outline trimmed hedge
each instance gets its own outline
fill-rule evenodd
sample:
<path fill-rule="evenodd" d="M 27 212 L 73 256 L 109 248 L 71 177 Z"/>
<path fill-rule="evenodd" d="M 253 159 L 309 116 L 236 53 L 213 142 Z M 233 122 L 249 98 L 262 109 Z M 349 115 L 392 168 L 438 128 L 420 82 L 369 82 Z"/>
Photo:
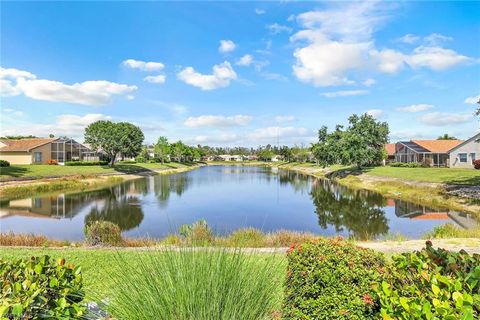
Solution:
<path fill-rule="evenodd" d="M 382 284 L 376 288 L 381 304 L 381 316 L 385 319 L 403 319 L 407 320 L 422 319 L 449 319 L 454 320 L 458 319 L 467 320 L 480 319 L 480 255 L 476 254 L 470 255 L 463 250 L 458 253 L 454 252 L 449 252 L 443 249 L 434 249 L 430 241 L 426 241 L 428 246 L 420 251 L 393 256 L 393 264 L 388 267 Z"/>
<path fill-rule="evenodd" d="M 370 250 L 357 247 L 351 243 L 338 239 L 320 239 L 307 242 L 300 245 L 292 245 L 287 253 L 288 264 L 283 309 L 283 316 L 287 319 L 317 320 L 324 319 L 378 319 L 380 306 L 371 284 L 380 280 L 383 267 L 385 263 L 382 255 Z"/>
<path fill-rule="evenodd" d="M 392 162 L 388 165 L 392 167 L 397 167 L 414 168 L 427 167 L 431 167 L 431 166 L 425 163 L 409 162 L 410 163 L 396 162 Z"/>
<path fill-rule="evenodd" d="M 81 268 L 65 264 L 65 259 L 59 259 L 55 261 L 48 256 L 30 258 L 13 261 L 7 261 L 0 259 L 0 288 L 2 289 L 0 299 L 0 319 L 77 319 L 83 317 L 86 311 L 86 306 L 82 302 L 84 295 L 82 287 L 82 279 Z"/>
<path fill-rule="evenodd" d="M 110 163 L 107 161 L 68 161 L 63 164 L 66 166 L 100 166 L 107 165 Z"/>
<path fill-rule="evenodd" d="M 115 246 L 121 244 L 123 240 L 120 227 L 114 223 L 107 221 L 94 221 L 86 226 L 84 230 L 85 236 L 85 241 L 90 245 L 100 245 Z"/>
<path fill-rule="evenodd" d="M 9 161 L 4 160 L 0 160 L 0 167 L 9 167 L 10 165 Z"/>

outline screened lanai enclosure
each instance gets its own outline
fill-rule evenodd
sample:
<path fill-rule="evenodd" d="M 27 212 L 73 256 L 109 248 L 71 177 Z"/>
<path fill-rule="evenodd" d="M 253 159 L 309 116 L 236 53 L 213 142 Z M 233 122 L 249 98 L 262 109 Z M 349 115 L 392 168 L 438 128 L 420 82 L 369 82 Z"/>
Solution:
<path fill-rule="evenodd" d="M 432 152 L 426 149 L 415 143 L 408 141 L 403 142 L 398 142 L 395 147 L 395 162 L 411 163 L 410 162 L 422 163 L 426 165 L 440 167 L 447 167 L 449 160 L 449 155 L 446 153 L 440 153 Z"/>
<path fill-rule="evenodd" d="M 93 151 L 86 146 L 72 139 L 68 138 L 61 138 L 56 140 L 51 143 L 51 159 L 57 161 L 58 163 L 62 163 L 70 161 L 98 161 L 99 159 L 97 152 Z"/>

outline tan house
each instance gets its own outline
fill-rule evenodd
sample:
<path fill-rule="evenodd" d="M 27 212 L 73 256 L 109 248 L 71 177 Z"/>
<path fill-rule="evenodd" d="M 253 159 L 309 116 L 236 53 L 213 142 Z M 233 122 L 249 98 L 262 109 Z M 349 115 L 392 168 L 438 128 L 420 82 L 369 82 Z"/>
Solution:
<path fill-rule="evenodd" d="M 467 168 L 474 168 L 474 161 L 480 159 L 480 132 L 472 137 L 456 146 L 449 151 L 449 159 L 450 167 Z"/>
<path fill-rule="evenodd" d="M 432 166 L 443 167 L 450 167 L 450 151 L 464 142 L 460 140 L 411 140 L 409 141 L 396 142 L 394 156 L 396 162 L 402 162 L 406 163 L 413 162 L 421 163 Z"/>
<path fill-rule="evenodd" d="M 16 140 L 4 139 L 0 140 L 0 160 L 4 160 L 8 161 L 12 164 L 22 165 L 31 164 L 48 164 L 52 159 L 62 165 L 65 161 L 86 160 L 95 160 L 96 154 L 88 148 L 72 139 L 64 138 L 32 138 L 30 139 L 22 139 Z"/>

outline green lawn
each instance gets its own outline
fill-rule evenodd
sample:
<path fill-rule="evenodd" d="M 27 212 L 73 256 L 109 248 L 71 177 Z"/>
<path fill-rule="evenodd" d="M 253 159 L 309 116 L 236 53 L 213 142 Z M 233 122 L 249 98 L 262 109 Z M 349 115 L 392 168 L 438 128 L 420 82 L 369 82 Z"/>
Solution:
<path fill-rule="evenodd" d="M 142 258 L 147 258 L 153 254 L 158 254 L 153 250 L 144 251 L 127 249 L 122 250 L 108 249 L 94 249 L 72 248 L 57 249 L 37 248 L 22 248 L 0 247 L 0 258 L 5 259 L 10 259 L 29 258 L 32 256 L 48 255 L 54 258 L 65 258 L 66 262 L 81 266 L 82 270 L 87 297 L 102 295 L 111 296 L 115 289 L 110 275 L 114 272 L 115 268 L 122 268 L 121 260 L 125 260 L 130 264 L 136 264 Z M 273 259 L 278 259 L 279 264 L 279 268 L 283 268 L 286 262 L 284 254 L 275 254 Z M 258 263 L 266 263 L 262 257 L 271 256 L 268 254 L 258 254 Z M 278 277 L 284 278 L 283 269 L 278 271 Z M 282 288 L 278 287 L 278 292 L 282 293 Z M 119 254 L 123 256 L 119 260 Z"/>
<path fill-rule="evenodd" d="M 392 167 L 386 166 L 384 167 L 378 167 L 365 169 L 365 173 L 368 175 L 383 177 L 389 177 L 426 182 L 468 185 L 480 185 L 480 170 L 468 169 L 440 168 L 412 168 Z"/>
<path fill-rule="evenodd" d="M 87 176 L 112 173 L 138 173 L 152 170 L 170 169 L 188 166 L 188 164 L 170 163 L 163 164 L 159 163 L 137 163 L 135 164 L 117 164 L 113 167 L 105 166 L 71 166 L 49 165 L 12 165 L 9 167 L 4 167 L 0 168 L 0 181 L 12 180 L 16 178 L 37 178 L 54 177 L 76 175 L 83 175 Z"/>

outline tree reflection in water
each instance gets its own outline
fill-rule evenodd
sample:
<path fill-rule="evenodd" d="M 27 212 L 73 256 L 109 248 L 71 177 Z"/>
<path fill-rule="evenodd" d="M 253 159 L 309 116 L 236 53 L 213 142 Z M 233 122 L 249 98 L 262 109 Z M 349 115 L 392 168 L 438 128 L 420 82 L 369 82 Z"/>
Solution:
<path fill-rule="evenodd" d="M 185 174 L 176 174 L 172 175 L 159 175 L 154 178 L 154 192 L 159 202 L 160 207 L 164 208 L 168 205 L 168 201 L 172 192 L 176 194 L 180 197 L 187 189 L 190 183 L 190 178 Z"/>
<path fill-rule="evenodd" d="M 347 230 L 351 236 L 360 239 L 372 239 L 378 236 L 387 234 L 389 229 L 388 222 L 384 211 L 381 207 L 385 206 L 386 201 L 381 195 L 363 190 L 353 190 L 334 184 L 327 180 L 318 179 L 313 182 L 312 186 L 311 197 L 315 207 L 315 211 L 318 216 L 319 225 L 323 228 L 327 228 L 328 224 L 334 226 L 337 232 Z"/>
<path fill-rule="evenodd" d="M 146 183 L 147 179 L 139 179 L 104 190 L 98 194 L 98 198 L 102 200 L 103 203 L 92 208 L 90 212 L 85 218 L 85 223 L 86 225 L 94 221 L 109 221 L 118 225 L 122 231 L 127 231 L 139 226 L 143 219 L 144 215 L 138 196 L 148 192 L 148 188 Z"/>

